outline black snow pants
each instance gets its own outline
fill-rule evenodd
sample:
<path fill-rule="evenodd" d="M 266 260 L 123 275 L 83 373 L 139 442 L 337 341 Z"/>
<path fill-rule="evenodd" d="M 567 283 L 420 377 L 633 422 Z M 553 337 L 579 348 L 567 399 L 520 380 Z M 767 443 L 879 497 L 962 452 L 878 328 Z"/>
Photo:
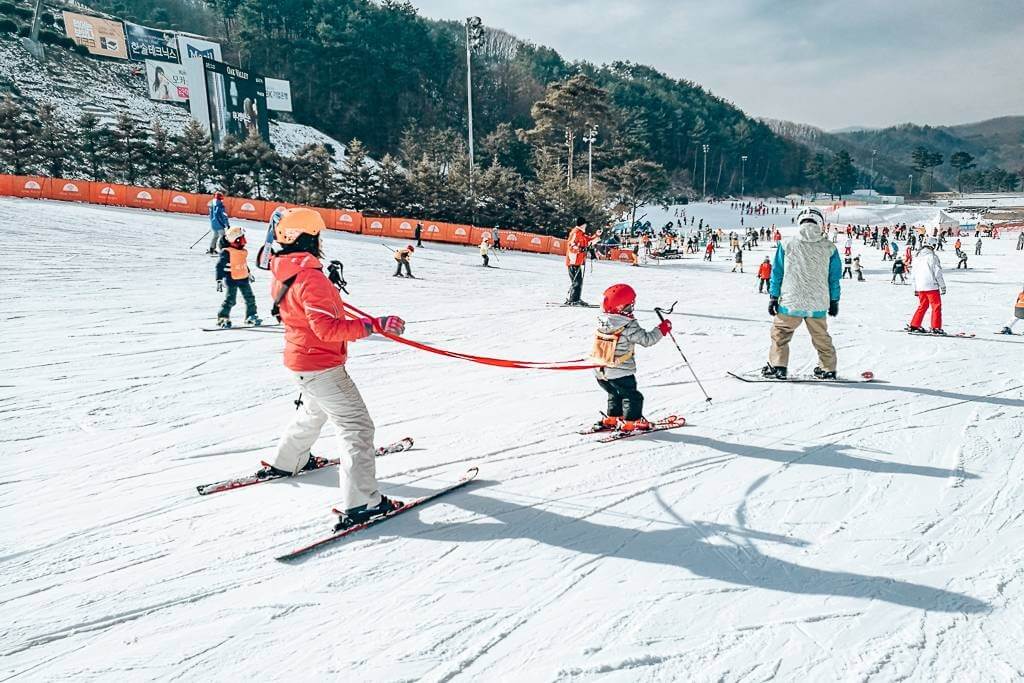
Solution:
<path fill-rule="evenodd" d="M 642 417 L 643 405 L 643 396 L 638 390 L 635 375 L 630 375 L 610 380 L 598 378 L 598 384 L 608 393 L 607 408 L 607 416 L 612 417 L 621 417 L 627 420 L 635 420 Z"/>

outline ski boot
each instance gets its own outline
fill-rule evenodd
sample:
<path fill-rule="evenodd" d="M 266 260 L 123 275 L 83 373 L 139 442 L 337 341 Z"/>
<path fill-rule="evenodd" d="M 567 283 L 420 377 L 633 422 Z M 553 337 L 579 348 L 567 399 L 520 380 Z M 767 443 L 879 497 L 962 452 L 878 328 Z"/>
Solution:
<path fill-rule="evenodd" d="M 262 319 L 255 315 L 251 315 L 253 316 L 248 316 L 245 320 L 245 324 L 252 326 L 261 326 L 262 322 Z"/>
<path fill-rule="evenodd" d="M 788 371 L 786 367 L 776 367 L 768 363 L 762 369 L 761 373 L 764 378 L 786 380 Z"/>
<path fill-rule="evenodd" d="M 619 427 L 619 431 L 628 433 L 642 431 L 648 431 L 652 428 L 652 424 L 647 420 L 642 417 L 634 420 L 623 420 Z"/>
<path fill-rule="evenodd" d="M 813 371 L 814 378 L 825 380 L 833 380 L 837 378 L 837 375 L 835 371 L 828 371 L 824 370 L 820 367 L 815 367 Z"/>
<path fill-rule="evenodd" d="M 256 472 L 256 477 L 261 479 L 269 477 L 288 477 L 292 476 L 292 472 L 284 470 L 274 467 L 266 462 L 261 462 L 262 468 Z M 306 464 L 302 467 L 300 471 L 306 471 L 318 469 L 327 465 L 328 459 L 310 454 Z"/>
<path fill-rule="evenodd" d="M 225 317 L 218 317 L 217 322 L 217 326 L 224 329 L 231 328 L 232 324 L 229 318 Z"/>
<path fill-rule="evenodd" d="M 907 324 L 904 329 L 907 333 L 917 334 L 924 334 L 927 332 L 924 328 L 911 325 Z"/>
<path fill-rule="evenodd" d="M 932 328 L 929 332 L 930 334 L 940 336 L 945 336 L 948 334 L 941 328 Z"/>
<path fill-rule="evenodd" d="M 1002 328 L 1002 330 L 998 333 L 1005 335 L 1012 335 L 1013 333 L 1010 327 L 1006 327 Z"/>
<path fill-rule="evenodd" d="M 334 528 L 335 533 L 359 524 L 365 523 L 373 519 L 390 513 L 403 507 L 404 503 L 400 501 L 391 499 L 381 494 L 380 503 L 374 507 L 368 508 L 364 505 L 351 508 L 339 515 L 339 519 Z"/>
<path fill-rule="evenodd" d="M 602 431 L 609 431 L 617 429 L 622 418 L 621 417 L 605 416 L 593 425 L 593 431 L 597 432 Z"/>

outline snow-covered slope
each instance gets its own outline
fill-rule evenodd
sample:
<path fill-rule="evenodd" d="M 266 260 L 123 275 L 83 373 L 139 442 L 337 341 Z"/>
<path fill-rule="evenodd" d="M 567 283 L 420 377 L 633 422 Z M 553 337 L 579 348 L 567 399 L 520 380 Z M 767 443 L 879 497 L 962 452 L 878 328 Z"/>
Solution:
<path fill-rule="evenodd" d="M 729 274 L 730 262 L 690 259 L 639 268 L 599 262 L 583 288 L 590 301 L 612 282 L 628 281 L 638 290 L 641 323 L 654 325 L 651 307 L 678 301 L 677 338 L 714 398 L 707 406 L 670 343 L 639 351 L 639 377 L 650 415 L 684 414 L 693 426 L 604 446 L 576 433 L 604 404 L 591 373 L 501 370 L 430 355 L 377 338 L 353 344 L 349 366 L 377 423 L 379 442 L 415 436 L 416 449 L 377 461 L 382 488 L 397 497 L 419 495 L 479 465 L 480 482 L 429 507 L 397 518 L 294 565 L 282 565 L 272 557 L 328 529 L 339 476 L 334 470 L 201 499 L 194 485 L 254 470 L 294 411 L 295 389 L 280 362 L 280 331 L 200 332 L 216 315 L 212 260 L 187 247 L 207 229 L 204 218 L 28 200 L 0 199 L 0 224 L 8 254 L 0 278 L 4 301 L 0 342 L 0 680 L 485 680 L 604 681 L 831 680 L 1006 681 L 1024 677 L 1024 363 L 1024 338 L 989 335 L 1009 318 L 1023 259 L 1010 240 L 988 241 L 968 272 L 948 270 L 947 329 L 979 332 L 975 340 L 917 338 L 898 333 L 915 303 L 909 287 L 892 286 L 877 253 L 865 254 L 867 283 L 845 283 L 840 317 L 830 323 L 845 375 L 871 369 L 883 382 L 852 385 L 744 385 L 724 373 L 763 364 L 770 321 L 752 275 Z M 330 233 L 327 253 L 344 261 L 353 304 L 407 318 L 409 337 L 468 352 L 531 360 L 576 358 L 590 348 L 595 311 L 543 306 L 564 296 L 568 277 L 558 258 L 501 253 L 495 270 L 483 270 L 473 250 L 427 245 L 413 256 L 418 281 L 391 278 L 392 257 L 372 238 Z M 799 331 L 791 367 L 804 371 L 815 364 L 806 334 Z M 316 450 L 332 456 L 338 449 L 328 427 Z M 259 272 L 261 313 L 268 313 L 267 276 Z"/>
<path fill-rule="evenodd" d="M 61 48 L 47 47 L 47 62 L 41 63 L 34 59 L 14 37 L 0 33 L 0 92 L 15 92 L 24 106 L 31 109 L 45 102 L 54 105 L 57 117 L 71 127 L 84 111 L 90 111 L 110 125 L 120 113 L 125 112 L 147 127 L 157 120 L 169 131 L 180 132 L 189 121 L 187 106 L 149 100 L 143 73 L 132 73 L 142 64 L 85 57 Z M 325 143 L 334 147 L 336 163 L 340 165 L 345 159 L 345 144 L 314 128 L 298 123 L 270 121 L 271 141 L 279 153 L 289 156 L 305 144 Z"/>

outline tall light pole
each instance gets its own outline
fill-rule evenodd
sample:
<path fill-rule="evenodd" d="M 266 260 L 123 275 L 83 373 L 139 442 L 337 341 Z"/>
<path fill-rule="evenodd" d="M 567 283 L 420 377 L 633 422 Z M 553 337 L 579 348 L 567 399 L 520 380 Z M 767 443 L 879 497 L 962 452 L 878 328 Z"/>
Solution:
<path fill-rule="evenodd" d="M 745 164 L 748 158 L 748 155 L 741 155 L 741 200 L 745 193 Z"/>
<path fill-rule="evenodd" d="M 909 174 L 909 182 L 910 180 L 908 196 L 912 196 L 913 192 L 913 174 Z"/>
<path fill-rule="evenodd" d="M 567 188 L 571 185 L 573 178 L 574 143 L 576 134 L 571 128 L 567 128 L 565 132 L 565 142 L 567 149 Z"/>
<path fill-rule="evenodd" d="M 476 205 L 473 187 L 474 163 L 473 128 L 472 86 L 471 71 L 471 52 L 482 45 L 484 31 L 480 17 L 468 17 L 465 24 L 466 40 L 467 86 L 467 100 L 468 122 L 467 136 L 468 142 L 468 180 L 475 222 L 475 211 Z"/>
<path fill-rule="evenodd" d="M 870 175 L 871 175 L 869 189 L 873 190 L 874 178 L 875 180 L 874 173 L 874 165 L 875 157 L 877 153 L 877 150 L 872 150 L 871 156 Z"/>
<path fill-rule="evenodd" d="M 706 200 L 707 196 L 706 189 L 706 181 L 707 177 L 706 173 L 707 167 L 707 154 L 709 150 L 709 144 L 703 144 L 702 146 L 704 158 L 703 159 L 703 182 L 702 199 Z"/>
<path fill-rule="evenodd" d="M 592 148 L 593 144 L 596 140 L 598 129 L 597 125 L 592 126 L 588 123 L 587 130 L 583 139 L 588 145 L 588 192 L 592 192 Z"/>

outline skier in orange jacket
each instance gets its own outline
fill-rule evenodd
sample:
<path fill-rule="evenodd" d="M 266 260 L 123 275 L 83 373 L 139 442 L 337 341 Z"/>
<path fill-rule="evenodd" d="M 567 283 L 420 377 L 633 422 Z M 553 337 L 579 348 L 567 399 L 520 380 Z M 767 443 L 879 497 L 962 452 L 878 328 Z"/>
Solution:
<path fill-rule="evenodd" d="M 570 230 L 567 240 L 566 265 L 570 276 L 570 286 L 565 304 L 569 306 L 587 306 L 588 304 L 581 300 L 581 295 L 584 276 L 584 269 L 589 245 L 601 235 L 600 231 L 592 235 L 587 235 L 587 221 L 583 218 L 577 218 L 575 227 Z"/>

